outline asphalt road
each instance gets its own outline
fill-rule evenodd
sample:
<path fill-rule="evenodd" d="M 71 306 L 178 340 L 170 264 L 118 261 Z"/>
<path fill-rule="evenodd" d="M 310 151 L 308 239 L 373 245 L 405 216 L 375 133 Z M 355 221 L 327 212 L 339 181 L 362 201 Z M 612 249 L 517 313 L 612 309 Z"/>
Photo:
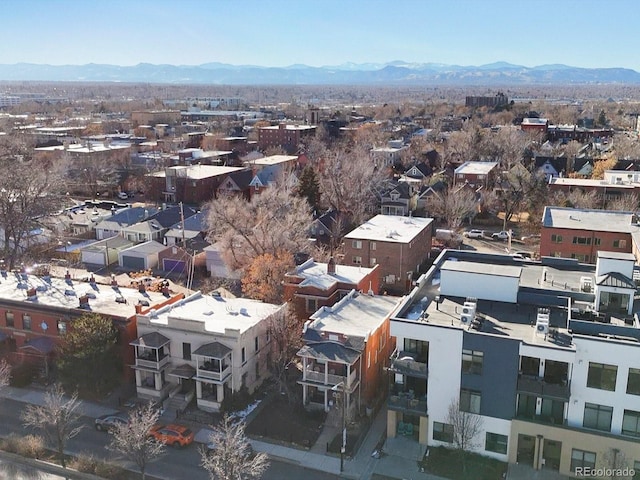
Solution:
<path fill-rule="evenodd" d="M 185 448 L 179 449 L 168 447 L 162 457 L 147 466 L 147 473 L 151 476 L 167 479 L 209 480 L 208 474 L 200 466 L 200 456 L 197 445 L 193 444 Z M 82 422 L 85 426 L 77 436 L 68 442 L 67 451 L 75 455 L 82 453 L 109 460 L 127 467 L 133 467 L 131 463 L 117 454 L 107 449 L 109 434 L 95 430 L 93 418 L 82 417 Z M 263 476 L 263 480 L 294 480 L 298 479 L 313 480 L 335 480 L 337 476 L 278 461 L 272 461 L 269 469 Z M 15 432 L 22 434 L 28 433 L 21 424 L 20 415 L 25 404 L 9 399 L 0 399 L 0 436 L 7 436 Z M 24 480 L 51 480 L 59 477 L 24 476 Z M 0 480 L 19 478 L 14 476 L 3 477 L 0 469 Z"/>

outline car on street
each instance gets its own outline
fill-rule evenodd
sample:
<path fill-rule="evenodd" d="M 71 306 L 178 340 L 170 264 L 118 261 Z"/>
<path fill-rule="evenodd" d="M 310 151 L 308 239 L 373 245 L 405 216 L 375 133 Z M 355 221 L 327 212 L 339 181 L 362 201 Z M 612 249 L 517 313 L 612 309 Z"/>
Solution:
<path fill-rule="evenodd" d="M 174 424 L 163 425 L 159 424 L 151 428 L 149 435 L 164 444 L 176 447 L 183 447 L 189 445 L 193 442 L 195 433 L 187 427 L 182 425 Z"/>
<path fill-rule="evenodd" d="M 485 235 L 483 230 L 473 229 L 471 230 L 465 231 L 463 234 L 464 237 L 474 239 L 479 239 L 484 238 Z"/>
<path fill-rule="evenodd" d="M 112 432 L 117 425 L 122 425 L 130 422 L 126 414 L 121 412 L 117 412 L 117 413 L 105 415 L 99 417 L 95 419 L 95 429 L 99 431 Z"/>
<path fill-rule="evenodd" d="M 494 240 L 505 240 L 509 239 L 509 232 L 505 231 L 501 231 L 492 234 L 491 237 Z"/>
<path fill-rule="evenodd" d="M 122 200 L 125 200 L 129 198 L 128 194 L 125 192 L 118 192 L 117 197 Z"/>

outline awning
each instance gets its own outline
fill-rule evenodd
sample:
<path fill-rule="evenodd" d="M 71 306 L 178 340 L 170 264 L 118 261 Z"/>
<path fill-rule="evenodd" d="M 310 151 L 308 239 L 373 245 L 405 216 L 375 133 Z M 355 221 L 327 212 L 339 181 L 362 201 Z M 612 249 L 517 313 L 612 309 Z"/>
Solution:
<path fill-rule="evenodd" d="M 168 375 L 184 379 L 191 379 L 195 375 L 196 371 L 191 365 L 187 364 L 182 364 L 169 371 Z"/>
<path fill-rule="evenodd" d="M 151 332 L 140 337 L 130 343 L 130 345 L 158 349 L 170 343 L 170 339 L 161 334 L 157 332 Z"/>
<path fill-rule="evenodd" d="M 233 350 L 219 342 L 214 342 L 207 344 L 201 346 L 191 354 L 198 356 L 202 356 L 211 358 L 222 359 Z"/>

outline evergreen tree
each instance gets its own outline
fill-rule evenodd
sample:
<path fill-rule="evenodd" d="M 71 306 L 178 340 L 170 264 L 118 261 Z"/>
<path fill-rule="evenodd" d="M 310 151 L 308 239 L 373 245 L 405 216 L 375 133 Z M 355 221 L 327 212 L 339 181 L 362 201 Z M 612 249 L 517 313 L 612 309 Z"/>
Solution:
<path fill-rule="evenodd" d="M 122 362 L 117 347 L 118 332 L 110 319 L 97 314 L 89 313 L 71 322 L 60 346 L 57 366 L 60 380 L 65 387 L 88 393 L 102 395 L 106 393 L 120 382 Z"/>
<path fill-rule="evenodd" d="M 300 177 L 297 189 L 297 194 L 301 197 L 306 198 L 310 206 L 313 210 L 317 210 L 319 206 L 321 193 L 320 190 L 320 186 L 314 169 L 310 166 L 306 166 L 303 170 Z"/>

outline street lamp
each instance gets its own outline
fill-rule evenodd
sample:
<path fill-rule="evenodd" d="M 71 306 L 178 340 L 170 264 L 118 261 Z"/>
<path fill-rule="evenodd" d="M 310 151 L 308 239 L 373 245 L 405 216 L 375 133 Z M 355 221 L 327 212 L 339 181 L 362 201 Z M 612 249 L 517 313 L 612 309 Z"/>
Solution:
<path fill-rule="evenodd" d="M 335 392 L 340 394 L 340 399 L 342 406 L 342 443 L 340 453 L 340 472 L 343 473 L 344 461 L 344 455 L 346 451 L 347 434 L 346 427 L 346 421 L 345 417 L 346 403 L 345 387 L 344 382 L 340 382 L 332 387 L 331 390 Z"/>

